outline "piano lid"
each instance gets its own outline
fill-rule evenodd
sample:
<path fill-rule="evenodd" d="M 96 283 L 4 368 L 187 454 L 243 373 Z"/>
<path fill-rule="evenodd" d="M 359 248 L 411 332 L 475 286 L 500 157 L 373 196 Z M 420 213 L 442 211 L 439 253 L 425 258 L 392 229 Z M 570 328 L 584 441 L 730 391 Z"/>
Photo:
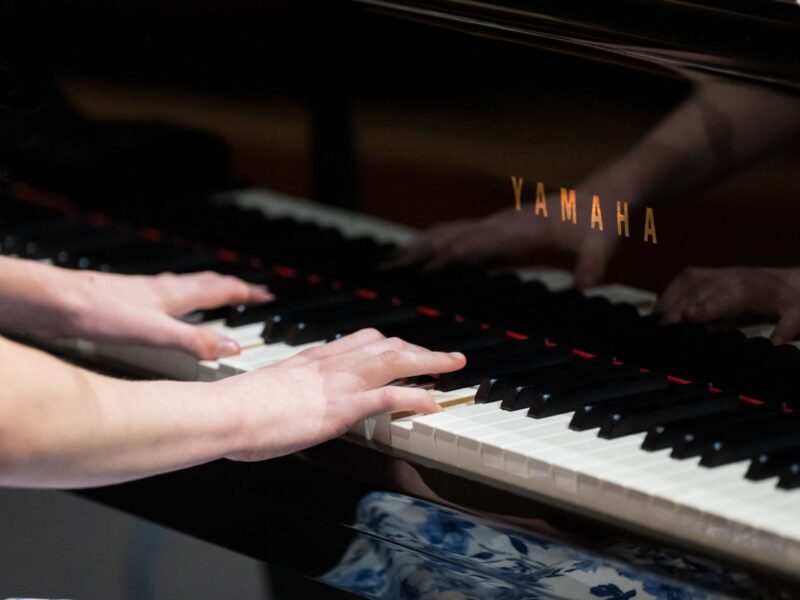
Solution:
<path fill-rule="evenodd" d="M 592 58 L 646 63 L 669 69 L 689 69 L 703 73 L 733 76 L 794 87 L 800 86 L 800 63 L 796 60 L 800 49 L 800 5 L 790 0 L 765 0 L 730 2 L 711 0 L 674 1 L 670 0 L 615 0 L 610 2 L 508 1 L 477 2 L 466 0 L 395 2 L 391 0 L 355 0 L 377 10 L 481 35 L 568 52 L 579 52 Z"/>

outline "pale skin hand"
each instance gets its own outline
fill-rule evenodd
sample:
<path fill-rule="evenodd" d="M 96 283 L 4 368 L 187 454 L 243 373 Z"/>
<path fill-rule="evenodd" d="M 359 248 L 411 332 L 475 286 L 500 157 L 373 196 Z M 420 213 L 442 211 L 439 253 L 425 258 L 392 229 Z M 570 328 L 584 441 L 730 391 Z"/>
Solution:
<path fill-rule="evenodd" d="M 0 399 L 0 485 L 44 487 L 81 487 L 114 483 L 188 467 L 224 457 L 243 460 L 258 460 L 283 455 L 340 435 L 363 418 L 393 411 L 437 412 L 439 408 L 424 390 L 386 385 L 397 379 L 420 374 L 453 371 L 465 365 L 464 355 L 432 352 L 395 339 L 386 339 L 375 330 L 365 330 L 308 351 L 275 366 L 212 383 L 156 382 L 131 382 L 104 377 L 67 364 L 47 355 L 0 338 L 0 378 L 4 383 L 4 392 Z"/>
<path fill-rule="evenodd" d="M 689 268 L 683 271 L 671 282 L 660 296 L 654 310 L 664 315 L 663 322 L 672 323 L 680 321 L 695 322 L 708 322 L 733 318 L 749 311 L 777 319 L 777 324 L 771 336 L 773 343 L 788 343 L 800 335 L 800 289 L 797 269 L 731 267 L 718 269 Z"/>
<path fill-rule="evenodd" d="M 207 272 L 184 275 L 164 274 L 156 276 L 128 276 L 63 269 L 27 260 L 0 257 L 0 329 L 47 337 L 81 337 L 94 340 L 159 346 L 180 349 L 200 359 L 211 359 L 238 354 L 240 350 L 236 342 L 211 331 L 182 322 L 176 318 L 195 310 L 242 303 L 247 304 L 269 301 L 273 297 L 264 287 L 249 284 L 236 278 Z"/>

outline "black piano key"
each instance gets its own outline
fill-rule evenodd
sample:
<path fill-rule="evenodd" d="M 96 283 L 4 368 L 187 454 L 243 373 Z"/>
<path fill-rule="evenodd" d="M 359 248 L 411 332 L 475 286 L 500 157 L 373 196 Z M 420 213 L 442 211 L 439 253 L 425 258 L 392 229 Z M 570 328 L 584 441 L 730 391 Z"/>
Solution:
<path fill-rule="evenodd" d="M 450 318 L 437 316 L 432 317 L 417 313 L 414 318 L 398 322 L 381 325 L 378 329 L 387 337 L 397 337 L 414 344 L 438 351 L 453 351 L 470 352 L 509 341 L 505 333 L 496 329 L 485 328 L 474 322 L 463 323 L 457 322 Z M 353 331 L 338 332 L 334 337 L 341 337 Z"/>
<path fill-rule="evenodd" d="M 58 257 L 65 255 L 66 250 L 77 244 L 86 245 L 107 243 L 133 237 L 128 233 L 122 232 L 116 229 L 95 227 L 87 224 L 84 228 L 78 231 L 72 230 L 29 239 L 23 244 L 19 251 L 19 255 L 26 258 L 39 259 L 49 258 L 59 265 Z M 61 263 L 66 262 L 62 259 Z"/>
<path fill-rule="evenodd" d="M 763 452 L 776 451 L 790 447 L 800 441 L 800 418 L 794 415 L 775 415 L 774 419 L 755 424 L 750 424 L 743 428 L 728 432 L 707 442 L 702 450 L 700 464 L 709 467 L 719 466 L 746 459 Z"/>
<path fill-rule="evenodd" d="M 780 473 L 777 487 L 784 489 L 795 489 L 800 487 L 800 460 L 794 460 L 787 464 Z"/>
<path fill-rule="evenodd" d="M 25 244 L 33 244 L 50 239 L 61 239 L 80 235 L 97 229 L 83 219 L 76 217 L 53 216 L 45 219 L 28 222 L 18 225 L 10 225 L 4 228 L 0 240 L 0 248 L 4 254 L 26 254 Z M 34 252 L 34 248 L 30 247 L 29 251 Z"/>
<path fill-rule="evenodd" d="M 786 448 L 772 451 L 759 453 L 752 460 L 745 477 L 752 480 L 761 480 L 777 476 L 785 469 L 794 462 L 800 461 L 800 439 L 796 443 Z"/>
<path fill-rule="evenodd" d="M 517 386 L 538 381 L 569 380 L 585 373 L 610 368 L 613 362 L 610 357 L 596 357 L 588 359 L 580 359 L 571 354 L 564 362 L 535 368 L 530 368 L 502 375 L 487 377 L 481 382 L 476 395 L 476 402 L 491 402 L 503 400 L 516 390 Z"/>
<path fill-rule="evenodd" d="M 93 257 L 121 248 L 135 252 L 136 247 L 152 243 L 141 239 L 132 234 L 106 230 L 101 232 L 103 235 L 84 237 L 70 242 L 59 244 L 53 251 L 52 256 L 55 264 L 67 267 L 85 269 L 91 268 Z"/>
<path fill-rule="evenodd" d="M 96 252 L 84 252 L 81 257 L 82 261 L 80 265 L 69 264 L 70 267 L 97 270 L 108 272 L 123 272 L 123 267 L 130 266 L 130 270 L 134 271 L 139 268 L 147 270 L 148 265 L 152 262 L 167 260 L 177 255 L 186 252 L 170 244 L 145 240 L 140 240 L 129 245 L 109 247 Z"/>
<path fill-rule="evenodd" d="M 125 274 L 153 275 L 165 272 L 180 273 L 187 273 L 203 271 L 214 271 L 225 272 L 232 264 L 220 259 L 210 252 L 203 252 L 181 251 L 173 248 L 172 251 L 159 258 L 142 262 L 117 264 L 113 268 L 115 273 Z"/>
<path fill-rule="evenodd" d="M 747 341 L 747 337 L 741 332 L 735 331 L 716 333 L 703 340 L 698 340 L 682 352 L 678 353 L 671 362 L 670 368 L 673 374 L 695 381 L 710 381 L 713 370 L 711 366 L 719 356 L 732 354 Z"/>
<path fill-rule="evenodd" d="M 730 392 L 724 392 L 716 393 L 705 391 L 702 395 L 698 395 L 693 398 L 689 397 L 671 404 L 629 411 L 611 411 L 601 425 L 598 437 L 611 439 L 648 430 L 657 425 L 673 422 L 682 419 L 708 416 L 722 413 L 736 408 L 740 402 L 737 394 Z"/>
<path fill-rule="evenodd" d="M 492 329 L 493 330 L 478 331 L 468 334 L 457 336 L 447 339 L 432 340 L 419 344 L 432 350 L 451 352 L 461 352 L 467 355 L 478 350 L 498 345 L 507 341 L 508 337 L 503 332 Z"/>
<path fill-rule="evenodd" d="M 581 319 L 575 326 L 574 331 L 569 334 L 574 346 L 590 352 L 601 354 L 615 355 L 620 341 L 630 331 L 638 326 L 641 320 L 638 310 L 633 305 L 622 303 L 618 303 L 611 306 L 602 319 Z"/>
<path fill-rule="evenodd" d="M 464 328 L 460 327 L 448 333 L 438 331 L 431 335 L 421 332 L 416 335 L 400 335 L 387 332 L 386 328 L 382 326 L 378 329 L 388 337 L 399 337 L 411 343 L 422 346 L 431 350 L 453 352 L 461 352 L 469 354 L 481 349 L 496 346 L 509 340 L 505 333 L 496 329 L 470 328 Z M 420 318 L 428 320 L 429 316 Z"/>
<path fill-rule="evenodd" d="M 410 341 L 428 336 L 439 335 L 450 335 L 460 331 L 476 331 L 480 329 L 479 323 L 458 323 L 451 318 L 440 316 L 425 316 L 421 314 L 418 318 L 384 327 L 381 332 L 388 337 L 399 337 Z"/>
<path fill-rule="evenodd" d="M 352 300 L 356 297 L 351 294 L 337 293 L 311 286 L 297 280 L 279 277 L 266 283 L 276 299 L 268 304 L 250 305 L 241 304 L 231 307 L 225 315 L 226 325 L 230 327 L 236 327 L 265 321 L 269 318 L 284 311 L 303 308 L 314 305 L 323 306 L 329 303 L 333 304 Z M 244 277 L 248 282 L 253 280 Z M 257 279 L 254 283 L 262 283 Z"/>
<path fill-rule="evenodd" d="M 497 345 L 507 352 L 507 356 L 484 353 L 485 349 L 481 349 L 471 352 L 467 352 L 467 364 L 462 370 L 451 373 L 442 374 L 437 381 L 436 388 L 443 391 L 449 391 L 478 384 L 485 378 L 492 375 L 512 372 L 535 367 L 562 363 L 572 360 L 572 354 L 569 349 L 562 347 L 549 347 L 543 346 L 536 348 L 525 347 L 525 351 L 517 354 L 513 346 L 525 343 L 516 341 Z"/>
<path fill-rule="evenodd" d="M 29 223 L 39 222 L 53 219 L 55 214 L 52 209 L 24 202 L 19 202 L 11 199 L 3 193 L 0 199 L 0 252 L 2 252 L 2 234 L 13 229 Z"/>
<path fill-rule="evenodd" d="M 686 385 L 672 384 L 665 389 L 641 393 L 584 404 L 576 411 L 570 424 L 571 429 L 579 431 L 600 427 L 609 415 L 617 413 L 623 415 L 654 411 L 661 408 L 684 404 L 689 401 L 704 398 L 710 394 L 708 386 L 703 384 L 690 384 Z"/>
<path fill-rule="evenodd" d="M 418 314 L 418 309 L 413 306 L 400 306 L 384 305 L 369 301 L 362 311 L 354 315 L 349 315 L 339 318 L 324 318 L 314 321 L 309 320 L 298 322 L 292 325 L 284 340 L 289 345 L 294 346 L 324 340 L 341 331 L 351 331 L 366 328 L 379 328 L 385 324 L 390 324 L 406 320 Z"/>
<path fill-rule="evenodd" d="M 361 317 L 370 314 L 387 312 L 396 307 L 391 303 L 380 300 L 372 300 L 356 297 L 354 300 L 321 307 L 316 306 L 295 311 L 276 314 L 265 321 L 265 326 L 262 336 L 269 343 L 287 341 L 290 332 L 294 339 L 300 339 L 308 335 L 305 331 L 324 332 L 323 339 L 334 334 L 351 323 L 358 324 Z M 340 328 L 330 330 L 323 327 L 324 323 L 338 323 Z"/>
<path fill-rule="evenodd" d="M 509 411 L 519 410 L 530 406 L 526 401 L 526 393 L 534 390 L 538 391 L 548 386 L 566 385 L 579 381 L 585 381 L 603 374 L 616 371 L 619 367 L 614 365 L 612 361 L 595 358 L 590 359 L 579 359 L 564 365 L 556 365 L 548 369 L 542 369 L 533 377 L 527 377 L 518 379 L 504 391 L 502 389 L 497 392 L 502 394 L 501 409 Z M 635 367 L 625 367 L 630 369 Z"/>
<path fill-rule="evenodd" d="M 544 418 L 573 411 L 588 401 L 595 401 L 634 393 L 666 388 L 668 382 L 662 374 L 652 372 L 642 373 L 635 367 L 631 368 L 622 366 L 614 368 L 605 373 L 573 382 L 552 385 L 536 391 L 529 388 L 517 395 L 517 402 L 529 407 L 528 416 L 536 418 Z"/>
<path fill-rule="evenodd" d="M 683 459 L 700 456 L 708 444 L 720 436 L 730 435 L 737 430 L 754 428 L 766 423 L 774 421 L 778 414 L 767 411 L 760 414 L 741 417 L 731 414 L 730 418 L 714 416 L 710 417 L 711 421 L 700 427 L 688 429 L 681 434 L 672 446 L 671 457 Z"/>
<path fill-rule="evenodd" d="M 264 317 L 264 328 L 261 337 L 268 343 L 281 342 L 295 323 L 309 317 L 321 314 L 325 311 L 334 311 L 344 307 L 351 311 L 353 307 L 361 310 L 367 301 L 350 293 L 324 293 L 319 295 L 289 299 L 283 301 L 279 300 L 262 306 L 262 313 Z"/>
<path fill-rule="evenodd" d="M 653 367 L 660 367 L 669 366 L 670 358 L 681 353 L 706 339 L 709 335 L 706 329 L 701 325 L 685 323 L 675 323 L 677 324 L 660 325 L 653 327 L 642 327 L 631 333 L 627 340 L 621 342 L 619 355 L 622 361 L 633 361 Z"/>
<path fill-rule="evenodd" d="M 774 351 L 774 345 L 764 337 L 749 338 L 741 347 L 739 351 L 724 360 L 715 369 L 712 379 L 714 385 L 721 388 L 740 389 L 748 386 L 753 376 L 753 366 L 759 362 Z M 756 371 L 755 376 L 760 375 Z"/>
<path fill-rule="evenodd" d="M 657 425 L 650 429 L 642 445 L 643 450 L 655 451 L 672 447 L 684 434 L 702 430 L 715 424 L 728 423 L 744 423 L 748 420 L 761 416 L 778 414 L 779 410 L 771 406 L 756 406 L 742 403 L 738 407 L 724 412 L 707 416 L 682 419 L 677 421 Z"/>
<path fill-rule="evenodd" d="M 50 252 L 57 264 L 70 268 L 96 270 L 107 272 L 117 271 L 122 273 L 124 265 L 131 265 L 135 267 L 130 271 L 135 273 L 139 264 L 142 270 L 148 270 L 149 263 L 165 260 L 173 260 L 177 256 L 185 254 L 186 250 L 180 250 L 172 245 L 145 240 L 129 234 L 117 234 L 113 237 L 103 237 L 96 241 L 89 236 L 86 244 L 97 244 L 96 248 L 87 248 L 75 253 L 71 249 L 72 244 L 55 244 L 52 248 L 47 244 L 43 245 L 43 249 Z"/>
<path fill-rule="evenodd" d="M 516 355 L 525 354 L 532 351 L 537 352 L 546 347 L 543 343 L 534 339 L 518 340 L 508 339 L 504 342 L 497 345 L 474 350 L 466 356 L 474 366 L 492 363 L 501 363 Z"/>

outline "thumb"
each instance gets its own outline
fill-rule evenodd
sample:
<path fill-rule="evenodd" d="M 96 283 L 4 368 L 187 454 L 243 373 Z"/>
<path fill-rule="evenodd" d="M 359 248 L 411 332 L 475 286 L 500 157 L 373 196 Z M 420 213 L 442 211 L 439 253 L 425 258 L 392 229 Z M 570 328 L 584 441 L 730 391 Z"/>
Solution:
<path fill-rule="evenodd" d="M 240 354 L 240 346 L 236 341 L 198 326 L 189 324 L 165 315 L 160 324 L 163 334 L 163 344 L 179 349 L 201 360 L 212 360 Z"/>
<path fill-rule="evenodd" d="M 776 344 L 784 344 L 792 342 L 800 331 L 800 311 L 796 309 L 792 309 L 784 312 L 781 316 L 771 336 L 772 342 Z"/>

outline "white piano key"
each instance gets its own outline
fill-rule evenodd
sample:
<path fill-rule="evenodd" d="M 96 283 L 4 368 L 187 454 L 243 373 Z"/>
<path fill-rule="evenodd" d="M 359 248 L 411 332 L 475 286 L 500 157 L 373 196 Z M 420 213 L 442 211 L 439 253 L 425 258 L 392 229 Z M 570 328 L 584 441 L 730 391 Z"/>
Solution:
<path fill-rule="evenodd" d="M 437 459 L 436 446 L 436 435 L 443 435 L 448 424 L 463 420 L 465 416 L 482 414 L 499 410 L 499 402 L 474 404 L 454 408 L 437 414 L 424 416 L 414 419 L 413 424 L 411 443 L 415 453 L 433 459 Z"/>
<path fill-rule="evenodd" d="M 266 344 L 244 350 L 238 355 L 218 360 L 218 369 L 220 377 L 225 377 L 253 370 L 274 364 L 292 357 L 304 350 L 320 345 L 321 341 L 297 346 L 290 346 L 282 342 L 273 344 Z"/>
<path fill-rule="evenodd" d="M 219 380 L 224 376 L 220 374 L 219 362 L 215 360 L 204 360 L 198 362 L 198 380 L 203 381 L 210 382 Z"/>
<path fill-rule="evenodd" d="M 381 415 L 365 420 L 363 428 L 364 438 L 387 445 L 392 445 L 392 425 L 395 420 L 410 418 L 400 414 Z M 474 399 L 476 390 L 472 388 L 462 388 L 462 389 L 445 392 L 437 390 L 429 390 L 430 397 L 443 408 L 450 410 L 470 404 Z"/>
<path fill-rule="evenodd" d="M 199 326 L 234 340 L 238 343 L 243 350 L 254 347 L 263 345 L 264 341 L 261 335 L 264 326 L 261 322 L 244 325 L 236 327 L 230 327 L 225 324 L 224 320 L 217 320 L 199 325 Z"/>
<path fill-rule="evenodd" d="M 393 448 L 407 452 L 412 453 L 413 449 L 411 438 L 413 425 L 412 416 L 394 421 L 391 425 L 390 438 L 390 443 Z"/>
<path fill-rule="evenodd" d="M 484 425 L 460 434 L 457 443 L 459 458 L 459 463 L 462 467 L 470 469 L 482 474 L 492 472 L 485 464 L 483 453 L 484 448 L 491 445 L 493 441 L 506 438 L 518 431 L 526 429 L 530 426 L 529 419 L 522 413 L 506 420 Z M 525 411 L 514 411 L 524 413 Z"/>

